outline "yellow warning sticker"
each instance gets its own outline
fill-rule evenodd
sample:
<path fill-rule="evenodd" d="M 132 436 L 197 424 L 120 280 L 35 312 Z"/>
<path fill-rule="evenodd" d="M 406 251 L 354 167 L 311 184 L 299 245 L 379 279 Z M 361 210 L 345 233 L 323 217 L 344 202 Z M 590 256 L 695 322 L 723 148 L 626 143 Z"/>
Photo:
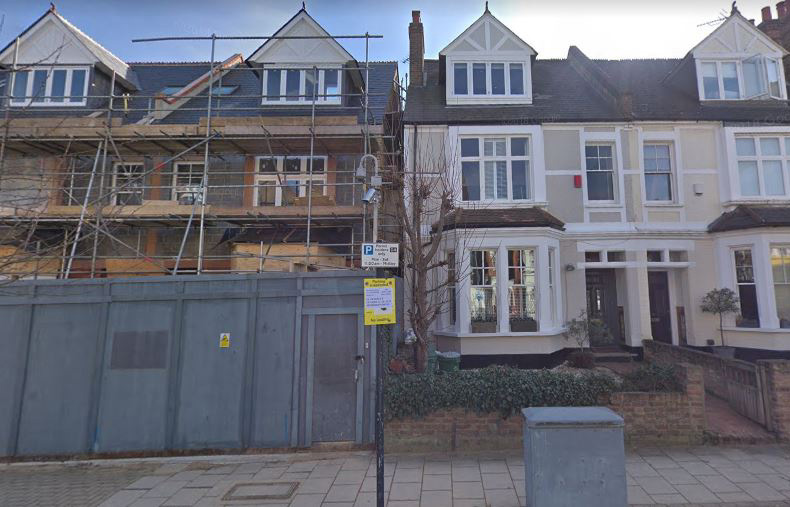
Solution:
<path fill-rule="evenodd" d="M 219 347 L 222 348 L 229 348 L 230 346 L 230 333 L 225 332 L 227 333 L 222 333 L 220 334 Z"/>
<path fill-rule="evenodd" d="M 392 324 L 396 323 L 395 304 L 395 278 L 368 278 L 364 280 L 364 313 L 365 325 L 375 325 Z"/>

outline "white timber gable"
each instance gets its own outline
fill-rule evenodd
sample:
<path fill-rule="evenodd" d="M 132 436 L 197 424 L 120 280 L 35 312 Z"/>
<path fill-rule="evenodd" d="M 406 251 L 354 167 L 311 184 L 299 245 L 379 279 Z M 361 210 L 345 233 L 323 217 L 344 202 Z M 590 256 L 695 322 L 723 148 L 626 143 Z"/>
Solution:
<path fill-rule="evenodd" d="M 486 10 L 482 16 L 439 53 L 446 60 L 446 100 L 448 105 L 469 104 L 532 104 L 531 62 L 536 54 L 535 50 Z"/>
<path fill-rule="evenodd" d="M 274 38 L 267 41 L 250 56 L 249 61 L 263 66 L 263 105 L 296 106 L 311 103 L 314 96 L 317 104 L 340 104 L 343 85 L 343 66 L 355 59 L 334 39 L 328 38 L 329 34 L 302 8 L 288 23 L 275 33 L 274 37 L 307 37 L 305 38 Z"/>
<path fill-rule="evenodd" d="M 695 61 L 700 100 L 741 100 L 772 99 L 787 100 L 787 94 L 782 59 L 788 52 L 772 40 L 736 11 L 716 29 L 690 51 Z"/>

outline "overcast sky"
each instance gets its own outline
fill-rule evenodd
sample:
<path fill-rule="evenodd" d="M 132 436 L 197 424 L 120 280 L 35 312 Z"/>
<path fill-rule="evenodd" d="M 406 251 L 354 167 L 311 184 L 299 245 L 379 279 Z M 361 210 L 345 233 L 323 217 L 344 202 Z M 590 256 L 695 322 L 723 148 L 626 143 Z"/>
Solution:
<path fill-rule="evenodd" d="M 730 0 L 490 0 L 490 11 L 536 50 L 541 58 L 564 58 L 569 45 L 577 45 L 591 58 L 612 58 L 681 57 L 716 26 L 697 26 L 715 20 L 730 11 Z M 115 54 L 127 61 L 176 60 L 209 60 L 209 42 L 184 42 L 131 43 L 132 38 L 179 35 L 269 35 L 287 21 L 301 6 L 301 1 L 285 0 L 57 0 L 56 5 L 60 13 Z M 404 60 L 408 54 L 407 31 L 412 9 L 420 9 L 425 30 L 426 57 L 433 57 L 483 13 L 485 2 L 476 0 L 388 1 L 376 0 L 313 0 L 307 2 L 307 11 L 331 34 L 381 34 L 384 39 L 371 41 L 370 58 L 377 60 Z M 4 46 L 40 16 L 49 7 L 49 2 L 38 0 L 1 0 L 0 16 L 4 16 L 0 39 Z M 260 43 L 253 41 L 223 41 L 218 44 L 217 59 L 241 51 L 246 58 Z M 740 0 L 737 5 L 744 16 L 760 21 L 760 9 L 768 4 L 761 0 Z M 357 41 L 340 41 L 355 57 L 364 60 L 364 44 Z"/>

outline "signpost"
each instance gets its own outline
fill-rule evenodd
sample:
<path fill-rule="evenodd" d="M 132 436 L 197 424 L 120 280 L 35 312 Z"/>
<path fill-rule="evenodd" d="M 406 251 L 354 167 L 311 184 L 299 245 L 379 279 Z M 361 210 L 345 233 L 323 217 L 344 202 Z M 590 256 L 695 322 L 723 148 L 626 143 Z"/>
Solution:
<path fill-rule="evenodd" d="M 363 268 L 377 268 L 398 267 L 399 263 L 399 244 L 395 243 L 362 243 L 362 254 L 361 259 Z"/>
<path fill-rule="evenodd" d="M 376 325 L 396 324 L 395 297 L 395 278 L 366 278 L 364 282 L 364 313 L 365 325 L 377 326 Z M 375 432 L 377 471 L 377 507 L 384 507 L 384 464 L 383 441 L 383 418 L 382 414 L 383 392 L 383 385 L 381 379 L 384 366 L 384 354 L 382 341 L 378 339 L 379 334 L 374 326 L 373 330 L 376 343 L 376 371 L 375 386 L 376 390 L 375 405 Z M 396 246 L 395 258 L 397 266 L 397 244 Z"/>

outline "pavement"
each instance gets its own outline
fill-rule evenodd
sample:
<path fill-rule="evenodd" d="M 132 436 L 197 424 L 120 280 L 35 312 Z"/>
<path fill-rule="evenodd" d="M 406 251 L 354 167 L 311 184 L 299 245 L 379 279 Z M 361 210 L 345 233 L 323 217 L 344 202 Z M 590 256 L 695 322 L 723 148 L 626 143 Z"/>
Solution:
<path fill-rule="evenodd" d="M 344 507 L 375 506 L 375 462 L 371 452 L 314 453 L 241 455 L 0 464 L 0 506 L 151 507 L 167 506 L 196 507 L 286 506 L 293 507 Z M 631 451 L 627 454 L 628 502 L 635 505 L 707 505 L 790 506 L 790 446 L 771 445 L 765 446 L 646 449 Z M 469 455 L 387 455 L 385 463 L 387 507 L 513 507 L 525 505 L 524 461 L 517 452 Z"/>

